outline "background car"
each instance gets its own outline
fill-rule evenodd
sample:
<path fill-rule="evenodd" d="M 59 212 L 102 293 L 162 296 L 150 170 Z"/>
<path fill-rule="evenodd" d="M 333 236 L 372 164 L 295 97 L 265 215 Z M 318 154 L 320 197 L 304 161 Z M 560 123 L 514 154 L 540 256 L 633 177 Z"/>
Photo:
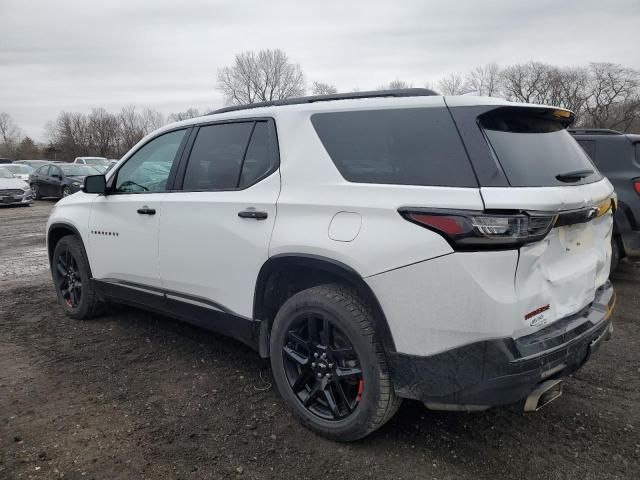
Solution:
<path fill-rule="evenodd" d="M 13 162 L 10 159 L 6 158 L 0 158 L 0 164 L 8 164 Z"/>
<path fill-rule="evenodd" d="M 27 205 L 31 204 L 33 200 L 31 191 L 28 184 L 24 181 L 14 176 L 3 164 L 0 168 L 0 205 L 5 205 L 18 204 Z"/>
<path fill-rule="evenodd" d="M 37 168 L 42 166 L 43 165 L 52 163 L 51 161 L 47 160 L 17 160 L 11 163 L 16 164 L 18 164 L 27 165 L 34 169 L 38 169 Z"/>
<path fill-rule="evenodd" d="M 28 165 L 24 164 L 18 164 L 13 163 L 9 164 L 3 164 L 1 167 L 9 171 L 16 177 L 28 183 L 30 175 L 34 170 L 33 168 Z"/>
<path fill-rule="evenodd" d="M 110 161 L 106 158 L 102 157 L 76 157 L 73 163 L 76 164 L 90 165 L 100 171 L 100 173 L 106 173 L 109 169 L 111 165 Z"/>
<path fill-rule="evenodd" d="M 29 181 L 34 198 L 39 199 L 45 197 L 56 197 L 61 198 L 72 194 L 80 190 L 84 177 L 91 175 L 95 175 L 103 173 L 93 167 L 88 165 L 74 164 L 45 164 L 31 174 Z"/>
<path fill-rule="evenodd" d="M 614 231 L 612 239 L 612 266 L 614 269 L 620 259 L 625 257 L 635 261 L 640 260 L 640 135 L 626 134 L 617 131 L 604 129 L 573 129 L 569 131 L 590 157 L 598 168 L 612 182 L 618 197 L 618 206 L 614 218 Z"/>

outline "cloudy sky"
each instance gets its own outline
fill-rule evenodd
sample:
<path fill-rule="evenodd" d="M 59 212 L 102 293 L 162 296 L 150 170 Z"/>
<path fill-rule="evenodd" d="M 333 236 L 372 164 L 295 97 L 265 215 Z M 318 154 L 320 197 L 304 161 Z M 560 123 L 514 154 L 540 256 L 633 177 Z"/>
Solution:
<path fill-rule="evenodd" d="M 107 0 L 0 0 L 0 111 L 7 111 L 25 132 L 44 142 L 44 124 L 62 110 L 86 111 L 99 106 L 115 111 L 128 104 L 152 107 L 166 113 L 193 107 L 204 109 L 223 105 L 223 99 L 215 87 L 217 68 L 231 63 L 236 52 L 279 47 L 304 68 L 308 84 L 315 80 L 333 83 L 341 90 L 370 89 L 397 78 L 421 87 L 451 72 L 494 61 L 502 65 L 533 60 L 565 65 L 581 65 L 596 61 L 609 61 L 640 69 L 640 0 L 435 1 L 275 0 Z"/>

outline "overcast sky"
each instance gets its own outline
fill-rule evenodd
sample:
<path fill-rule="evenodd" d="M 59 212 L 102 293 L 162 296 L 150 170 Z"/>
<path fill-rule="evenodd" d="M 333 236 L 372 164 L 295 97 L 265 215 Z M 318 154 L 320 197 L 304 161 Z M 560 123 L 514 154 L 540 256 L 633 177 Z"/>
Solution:
<path fill-rule="evenodd" d="M 334 83 L 340 90 L 369 89 L 398 78 L 420 87 L 451 72 L 494 61 L 502 65 L 533 60 L 565 65 L 582 65 L 596 61 L 609 61 L 640 69 L 640 0 L 433 1 L 277 0 L 146 0 L 0 0 L 0 111 L 7 111 L 26 133 L 44 142 L 44 124 L 62 110 L 87 112 L 100 105 L 114 112 L 128 104 L 152 107 L 166 113 L 194 107 L 202 110 L 223 105 L 223 98 L 215 88 L 217 67 L 230 64 L 238 51 L 280 48 L 304 68 L 308 84 L 315 80 Z"/>

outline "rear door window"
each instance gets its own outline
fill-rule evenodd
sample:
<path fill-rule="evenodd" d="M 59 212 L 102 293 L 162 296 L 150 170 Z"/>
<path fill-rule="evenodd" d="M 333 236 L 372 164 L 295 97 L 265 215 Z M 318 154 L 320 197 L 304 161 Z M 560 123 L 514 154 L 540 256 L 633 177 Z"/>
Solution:
<path fill-rule="evenodd" d="M 266 121 L 246 122 L 217 124 L 204 126 L 200 128 L 191 151 L 185 173 L 183 185 L 184 190 L 198 191 L 225 190 L 248 187 L 266 176 L 278 167 L 275 133 L 270 122 Z"/>
<path fill-rule="evenodd" d="M 314 114 L 310 119 L 323 145 L 340 173 L 347 181 L 361 183 L 430 186 L 477 187 L 477 182 L 458 133 L 447 108 L 427 108 L 395 109 L 323 113 Z"/>
<path fill-rule="evenodd" d="M 192 148 L 185 174 L 183 189 L 188 190 L 219 190 L 236 188 L 238 181 L 242 162 L 252 129 L 254 123 L 248 122 L 242 123 L 233 123 L 204 126 L 200 128 Z"/>
<path fill-rule="evenodd" d="M 519 108 L 499 108 L 479 117 L 480 124 L 511 186 L 518 187 L 559 186 L 577 185 L 596 182 L 602 178 L 595 166 L 583 149 L 565 129 L 565 125 L 559 121 L 548 117 L 548 110 L 542 111 Z"/>

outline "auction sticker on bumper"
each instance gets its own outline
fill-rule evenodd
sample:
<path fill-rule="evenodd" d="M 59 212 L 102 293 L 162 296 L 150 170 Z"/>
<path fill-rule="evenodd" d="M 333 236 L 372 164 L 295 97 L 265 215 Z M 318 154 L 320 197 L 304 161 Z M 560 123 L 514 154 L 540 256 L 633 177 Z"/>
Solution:
<path fill-rule="evenodd" d="M 548 320 L 545 314 L 550 308 L 549 304 L 541 307 L 525 315 L 525 319 L 532 327 L 545 325 Z"/>

